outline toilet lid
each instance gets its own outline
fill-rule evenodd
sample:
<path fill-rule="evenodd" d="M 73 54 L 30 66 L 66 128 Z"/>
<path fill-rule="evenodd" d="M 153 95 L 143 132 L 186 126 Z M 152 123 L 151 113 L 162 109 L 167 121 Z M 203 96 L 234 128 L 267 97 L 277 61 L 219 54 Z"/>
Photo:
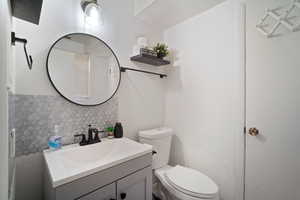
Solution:
<path fill-rule="evenodd" d="M 196 197 L 214 198 L 218 193 L 218 186 L 207 176 L 196 170 L 195 170 L 177 165 L 177 166 L 169 170 L 164 174 L 166 179 L 173 187 L 182 192 L 189 195 Z"/>

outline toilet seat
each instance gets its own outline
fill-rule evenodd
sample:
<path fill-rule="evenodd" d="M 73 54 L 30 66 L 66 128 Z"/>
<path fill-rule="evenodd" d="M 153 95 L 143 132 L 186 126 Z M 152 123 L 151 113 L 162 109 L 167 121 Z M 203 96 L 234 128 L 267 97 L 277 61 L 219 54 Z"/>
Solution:
<path fill-rule="evenodd" d="M 179 198 L 184 200 L 189 199 L 193 200 L 208 199 L 215 200 L 219 199 L 218 196 L 218 187 L 210 178 L 198 171 L 188 168 L 180 166 L 173 167 L 167 166 L 162 168 L 155 170 L 155 174 L 157 177 L 168 191 Z"/>

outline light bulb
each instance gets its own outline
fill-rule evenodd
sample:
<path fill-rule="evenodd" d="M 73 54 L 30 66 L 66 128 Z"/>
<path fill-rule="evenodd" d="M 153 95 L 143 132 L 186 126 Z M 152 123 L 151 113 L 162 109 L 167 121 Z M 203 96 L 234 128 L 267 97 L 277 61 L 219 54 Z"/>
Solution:
<path fill-rule="evenodd" d="M 97 3 L 89 2 L 91 3 L 86 4 L 84 9 L 85 19 L 86 23 L 91 26 L 102 25 L 103 21 L 102 23 L 101 8 Z"/>
<path fill-rule="evenodd" d="M 95 18 L 99 17 L 99 9 L 97 5 L 93 3 L 91 3 L 87 5 L 85 9 L 85 13 L 87 17 L 95 17 Z"/>

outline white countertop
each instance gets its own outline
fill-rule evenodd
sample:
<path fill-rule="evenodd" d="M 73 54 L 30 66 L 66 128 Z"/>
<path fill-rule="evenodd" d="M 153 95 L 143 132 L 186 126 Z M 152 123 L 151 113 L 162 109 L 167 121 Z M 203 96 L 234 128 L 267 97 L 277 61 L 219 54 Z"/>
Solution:
<path fill-rule="evenodd" d="M 65 146 L 61 149 L 55 151 L 47 149 L 43 153 L 47 168 L 48 168 L 52 183 L 52 187 L 57 187 L 75 180 L 109 168 L 130 160 L 147 154 L 152 152 L 152 145 L 142 144 L 134 141 L 127 138 L 122 138 L 120 139 L 102 139 L 102 142 L 100 143 L 84 146 L 80 146 L 77 144 Z"/>

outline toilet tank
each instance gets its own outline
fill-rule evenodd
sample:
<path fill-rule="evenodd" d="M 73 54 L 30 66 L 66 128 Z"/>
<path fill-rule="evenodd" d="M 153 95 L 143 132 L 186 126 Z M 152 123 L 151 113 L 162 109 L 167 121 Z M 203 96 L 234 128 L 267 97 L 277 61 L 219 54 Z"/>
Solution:
<path fill-rule="evenodd" d="M 170 152 L 172 135 L 172 129 L 163 127 L 165 128 L 160 128 L 142 131 L 139 132 L 139 139 L 140 143 L 149 144 L 153 146 L 153 150 L 157 152 L 157 153 L 153 155 L 153 161 L 152 165 L 153 169 L 157 169 L 167 165 L 169 161 Z"/>

